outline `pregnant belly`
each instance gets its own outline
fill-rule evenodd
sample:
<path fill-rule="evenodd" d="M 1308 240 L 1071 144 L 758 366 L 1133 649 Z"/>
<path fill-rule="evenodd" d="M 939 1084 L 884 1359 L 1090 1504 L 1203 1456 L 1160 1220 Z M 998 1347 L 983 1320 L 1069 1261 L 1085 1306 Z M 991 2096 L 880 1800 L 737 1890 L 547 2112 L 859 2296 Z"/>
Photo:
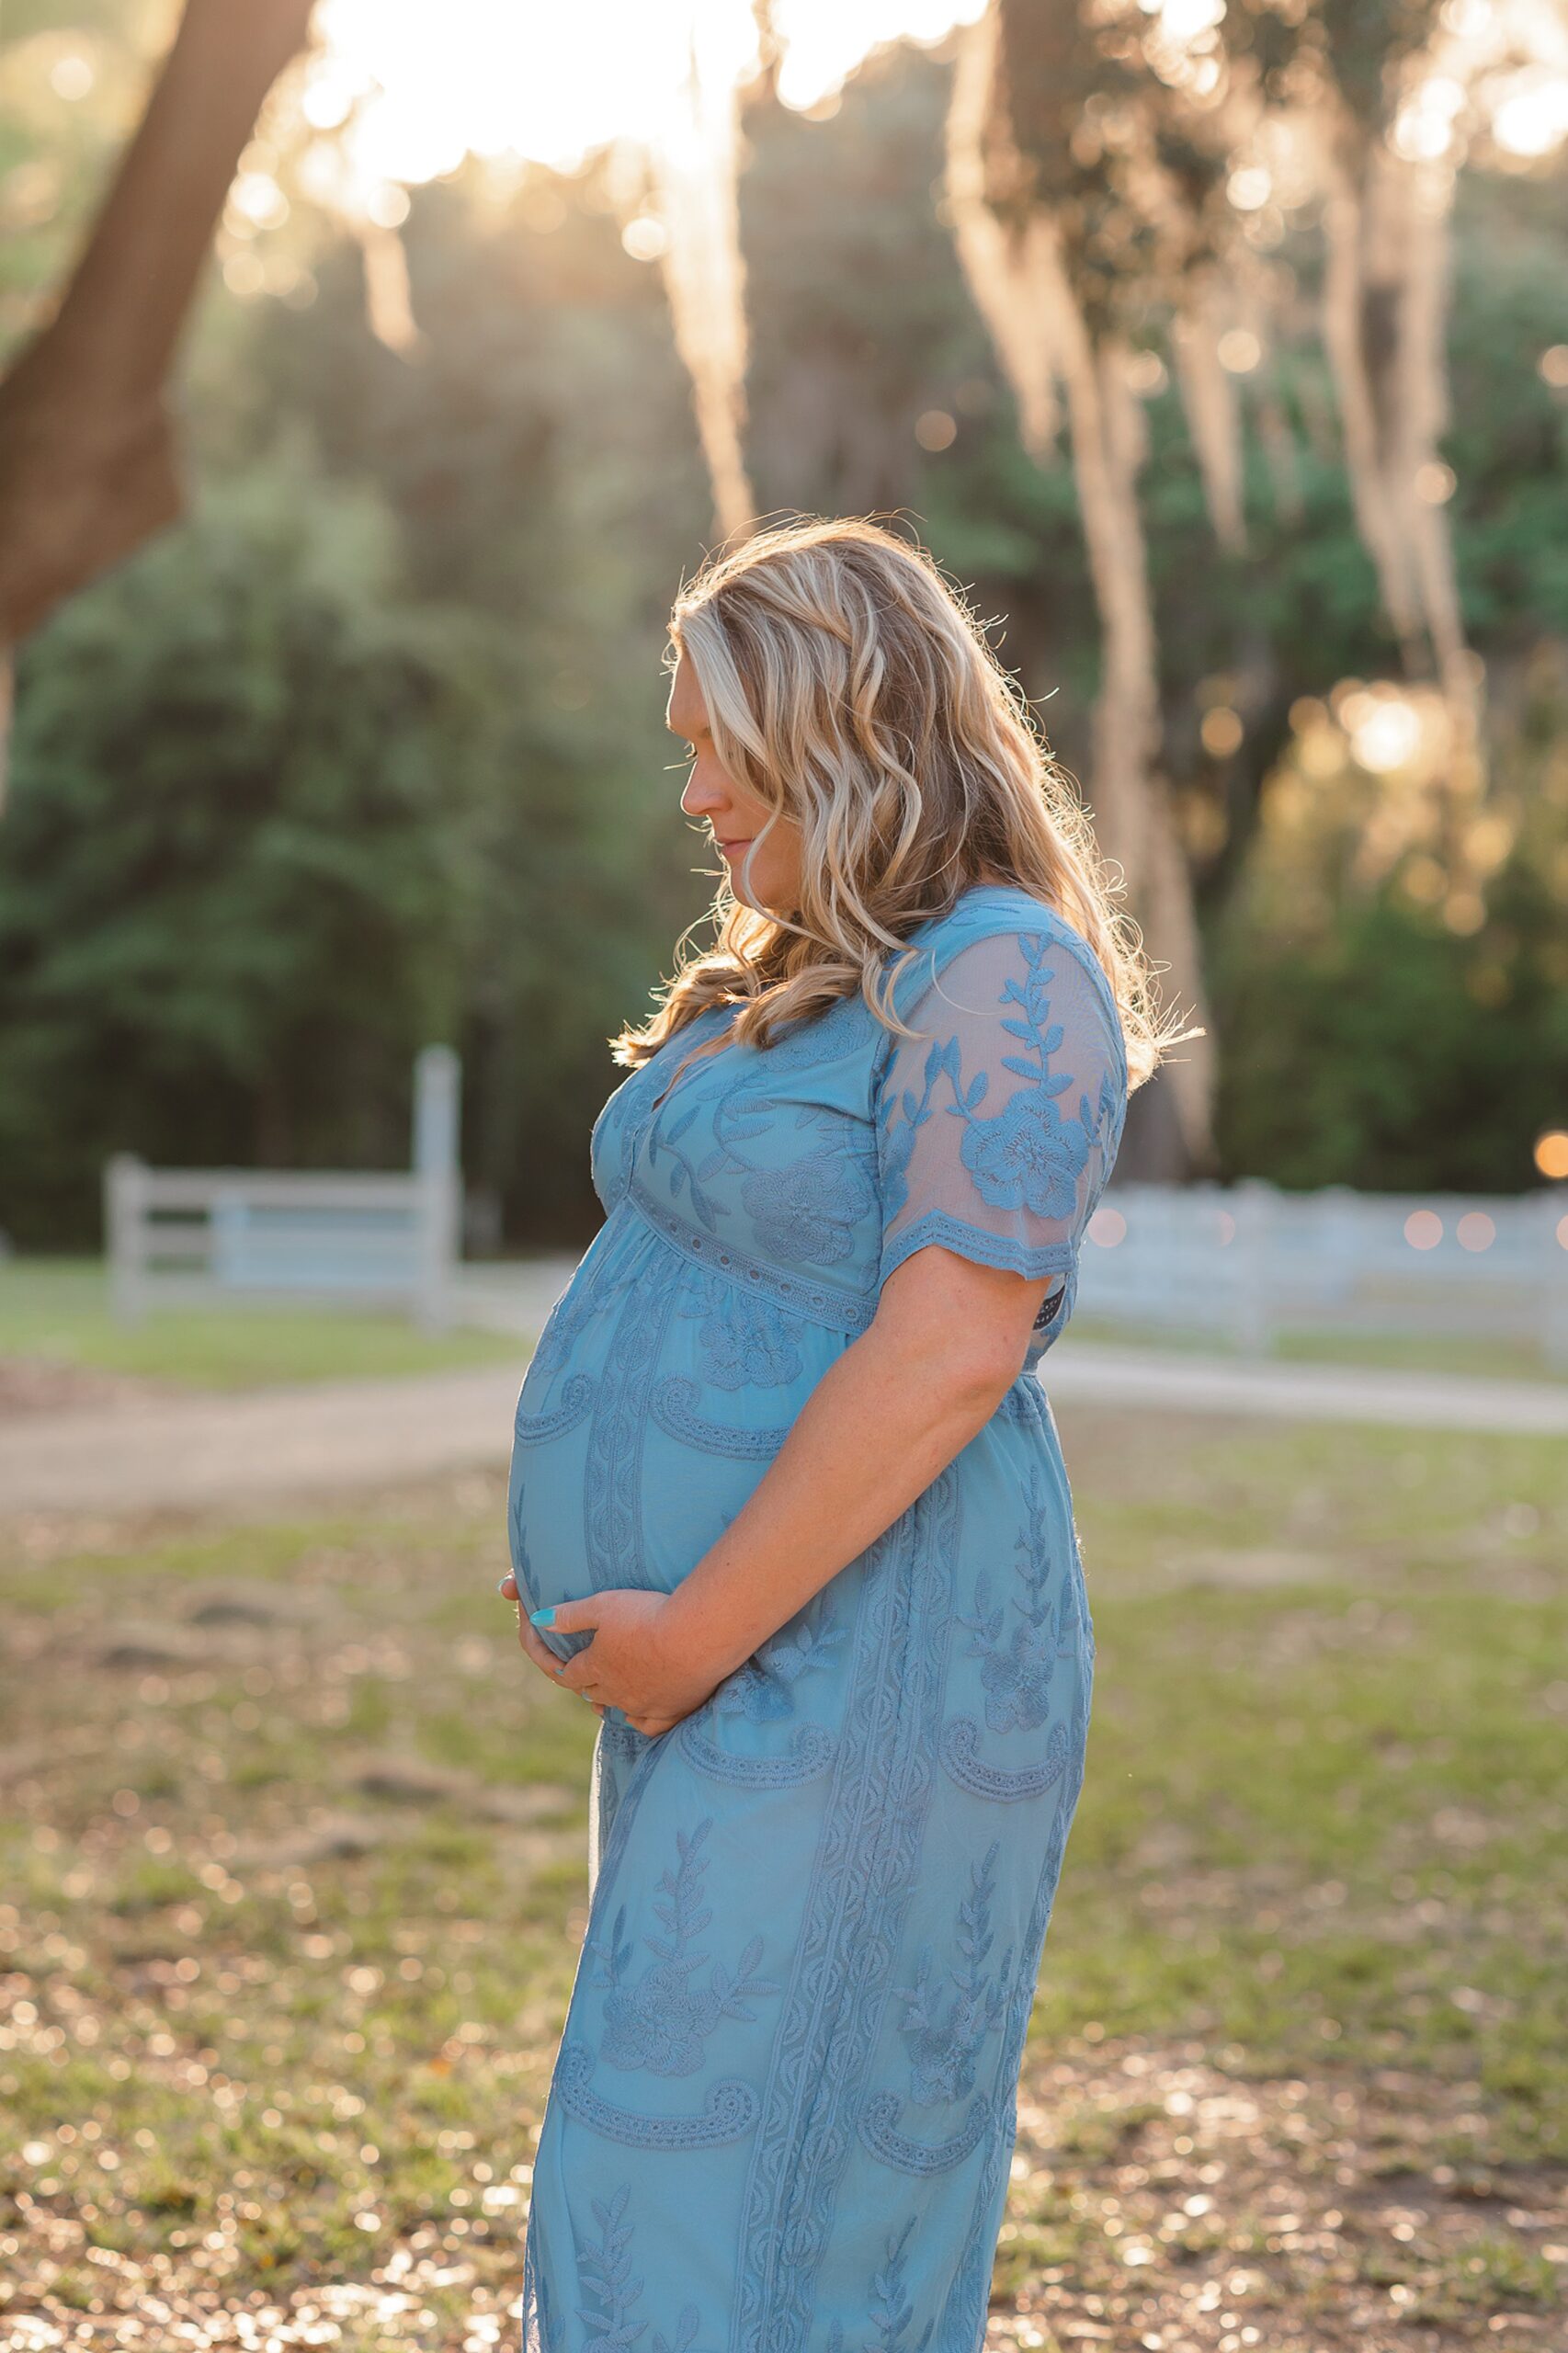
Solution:
<path fill-rule="evenodd" d="M 549 1415 L 521 1413 L 511 1460 L 509 1529 L 514 1572 L 530 1610 L 620 1586 L 670 1592 L 689 1574 L 757 1488 L 790 1428 L 797 1404 L 785 1392 L 777 1392 L 768 1419 L 700 1386 L 688 1372 L 655 1372 L 634 1387 L 636 1410 L 625 1410 L 619 1393 L 584 1375 L 555 1386 L 562 1406 Z M 582 1645 L 582 1635 L 560 1635 L 551 1643 L 563 1656 Z"/>
<path fill-rule="evenodd" d="M 613 1450 L 590 1444 L 592 1433 L 574 1434 L 541 1443 L 515 1442 L 512 1461 L 510 1521 L 514 1569 L 536 1608 L 625 1586 L 668 1592 L 687 1575 L 754 1492 L 772 1459 L 714 1458 L 645 1431 L 639 1439 L 627 1436 Z"/>
<path fill-rule="evenodd" d="M 512 1457 L 508 1518 L 514 1571 L 530 1609 L 621 1587 L 669 1592 L 687 1576 L 756 1491 L 821 1375 L 848 1344 L 843 1335 L 729 1292 L 717 1277 L 686 1260 L 639 1222 L 611 1221 L 558 1306 L 522 1389 Z M 581 1647 L 581 1637 L 562 1636 L 560 1648 Z"/>

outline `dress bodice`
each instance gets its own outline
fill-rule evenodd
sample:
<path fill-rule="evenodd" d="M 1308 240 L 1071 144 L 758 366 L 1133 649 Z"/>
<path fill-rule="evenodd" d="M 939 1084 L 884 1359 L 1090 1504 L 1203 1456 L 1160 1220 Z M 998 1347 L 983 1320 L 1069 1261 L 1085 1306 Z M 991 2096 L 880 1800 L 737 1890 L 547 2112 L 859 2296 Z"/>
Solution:
<path fill-rule="evenodd" d="M 907 1040 L 885 1026 L 858 995 L 841 1000 L 763 1049 L 735 1041 L 681 1064 L 733 1024 L 735 1006 L 710 1007 L 622 1081 L 594 1124 L 592 1176 L 608 1216 L 629 1208 L 685 1256 L 731 1284 L 844 1333 L 865 1329 L 891 1267 L 929 1240 L 1023 1272 L 1062 1274 L 1030 1353 L 1036 1358 L 1066 1320 L 1079 1240 L 1113 1161 L 1125 1105 L 1126 1069 L 1114 1003 L 1098 963 L 1076 932 L 1020 888 L 981 885 L 910 936 L 920 953 L 900 976 L 893 1006 L 919 1034 Z"/>

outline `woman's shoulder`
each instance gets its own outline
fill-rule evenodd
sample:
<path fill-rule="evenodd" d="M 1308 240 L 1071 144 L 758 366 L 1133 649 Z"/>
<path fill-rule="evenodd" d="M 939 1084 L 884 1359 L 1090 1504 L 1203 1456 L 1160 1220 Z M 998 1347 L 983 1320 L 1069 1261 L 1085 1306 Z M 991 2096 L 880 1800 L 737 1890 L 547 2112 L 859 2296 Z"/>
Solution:
<path fill-rule="evenodd" d="M 1090 942 L 1052 905 L 1022 884 L 1012 882 L 977 882 L 966 888 L 949 909 L 915 926 L 909 943 L 927 948 L 930 955 L 915 961 L 926 981 L 933 979 L 963 950 L 984 940 L 1046 941 L 1051 949 L 1064 951 L 1083 972 L 1092 992 L 1120 1029 L 1113 992 L 1106 971 Z"/>

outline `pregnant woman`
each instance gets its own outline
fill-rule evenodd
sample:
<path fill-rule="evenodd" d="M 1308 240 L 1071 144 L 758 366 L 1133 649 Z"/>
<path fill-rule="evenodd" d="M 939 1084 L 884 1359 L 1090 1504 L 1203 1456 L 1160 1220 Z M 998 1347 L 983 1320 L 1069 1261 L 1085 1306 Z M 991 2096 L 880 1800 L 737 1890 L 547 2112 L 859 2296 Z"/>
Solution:
<path fill-rule="evenodd" d="M 695 756 L 681 806 L 708 826 L 729 868 L 716 946 L 682 965 L 653 1018 L 613 1041 L 631 1071 L 596 1121 L 590 1155 L 606 1220 L 549 1319 L 519 1400 L 510 1488 L 511 1596 L 529 1655 L 597 1710 L 588 1920 L 536 2159 L 523 2267 L 523 2353 L 978 2353 L 1014 2139 L 1020 2061 L 1043 1942 L 1083 1772 L 1095 1647 L 1057 1431 L 1034 1370 L 1071 1313 L 1080 1242 L 1117 1151 L 1129 1086 L 1150 1074 L 1165 1045 L 1130 930 L 1111 908 L 1085 824 L 972 621 L 923 554 L 868 523 L 832 521 L 772 530 L 712 565 L 676 604 L 669 722 Z"/>

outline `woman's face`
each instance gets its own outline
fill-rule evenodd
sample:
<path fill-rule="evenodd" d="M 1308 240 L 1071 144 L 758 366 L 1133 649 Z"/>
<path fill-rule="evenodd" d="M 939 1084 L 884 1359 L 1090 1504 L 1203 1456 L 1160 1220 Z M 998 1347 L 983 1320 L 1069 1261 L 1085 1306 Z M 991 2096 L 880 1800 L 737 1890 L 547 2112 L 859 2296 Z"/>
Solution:
<path fill-rule="evenodd" d="M 788 915 L 798 905 L 802 847 L 799 823 L 780 813 L 760 847 L 752 847 L 770 815 L 766 806 L 731 779 L 722 766 L 712 741 L 705 701 L 692 664 L 682 652 L 674 676 L 665 719 L 670 731 L 688 745 L 695 758 L 679 803 L 687 815 L 704 819 L 728 865 L 732 888 L 738 900 L 758 910 Z"/>

